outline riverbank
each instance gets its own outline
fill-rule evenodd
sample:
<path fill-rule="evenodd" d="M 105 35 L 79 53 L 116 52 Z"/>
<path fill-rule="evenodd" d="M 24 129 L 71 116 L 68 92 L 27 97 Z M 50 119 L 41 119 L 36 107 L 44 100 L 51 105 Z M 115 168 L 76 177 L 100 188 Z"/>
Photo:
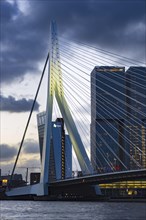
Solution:
<path fill-rule="evenodd" d="M 146 198 L 134 197 L 107 197 L 103 196 L 99 197 L 95 197 L 77 198 L 79 197 L 73 198 L 69 198 L 57 197 L 41 196 L 42 197 L 34 196 L 29 196 L 31 195 L 26 196 L 8 197 L 4 194 L 0 194 L 0 200 L 6 200 L 11 201 L 15 200 L 24 201 L 67 201 L 78 202 L 76 201 L 85 202 L 137 202 L 146 203 Z"/>

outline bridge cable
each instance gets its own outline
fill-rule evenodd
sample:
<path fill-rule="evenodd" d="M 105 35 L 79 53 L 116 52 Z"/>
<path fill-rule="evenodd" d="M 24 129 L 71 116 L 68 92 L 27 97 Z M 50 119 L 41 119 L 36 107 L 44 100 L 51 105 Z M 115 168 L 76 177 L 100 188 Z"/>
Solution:
<path fill-rule="evenodd" d="M 100 48 L 88 45 L 84 43 L 77 41 L 79 42 L 72 41 L 70 44 L 70 40 L 64 39 L 66 38 L 59 37 L 59 41 L 65 42 L 66 45 L 68 43 L 70 46 L 71 48 L 73 44 L 77 45 L 78 46 L 82 45 L 83 46 L 90 49 L 102 52 L 102 53 L 109 54 L 111 56 L 115 57 L 119 57 L 120 59 L 127 60 L 133 64 L 135 64 L 135 62 L 139 64 L 140 63 L 144 65 L 146 64 L 146 63 L 145 63 L 141 61 L 136 60 L 123 56 L 120 55 L 112 52 L 110 51 L 105 50 Z"/>
<path fill-rule="evenodd" d="M 48 53 L 45 63 L 41 76 L 37 90 L 35 96 L 30 112 L 27 122 L 23 135 L 19 148 L 16 158 L 12 171 L 10 178 L 9 184 L 11 183 L 13 176 L 17 163 L 22 147 L 25 137 L 30 121 L 34 108 L 36 101 L 40 88 L 43 78 L 46 68 L 49 58 L 49 53 Z"/>
<path fill-rule="evenodd" d="M 87 70 L 87 69 L 91 72 L 93 70 L 93 66 L 96 66 L 98 61 L 95 61 L 95 63 L 93 63 L 93 57 L 89 62 L 89 58 L 87 59 L 85 58 L 85 54 L 84 54 L 81 56 L 78 55 L 71 60 L 71 54 L 68 53 L 68 51 L 62 51 L 62 61 L 64 57 L 65 58 L 68 60 L 66 61 L 70 60 L 70 62 L 73 62 L 83 67 Z M 129 79 L 127 78 L 128 81 L 134 83 L 132 84 L 138 86 L 143 87 L 143 85 L 138 83 L 138 82 L 131 79 Z M 120 74 L 116 75 L 116 77 L 120 79 L 121 78 L 126 78 L 122 76 L 124 75 L 118 75 Z M 106 63 L 103 63 L 102 61 L 102 63 L 104 66 L 110 63 L 108 62 L 110 61 L 106 60 Z M 132 77 L 134 73 L 136 73 L 130 70 L 127 71 L 130 73 L 132 73 Z M 136 77 L 135 76 L 136 81 L 138 79 L 143 80 L 142 78 Z M 90 65 L 90 67 L 88 66 L 87 65 Z M 117 74 L 116 71 L 115 74 Z M 86 64 L 85 63 L 86 60 Z M 92 63 L 92 67 L 91 65 Z M 146 81 L 145 79 L 144 81 Z"/>

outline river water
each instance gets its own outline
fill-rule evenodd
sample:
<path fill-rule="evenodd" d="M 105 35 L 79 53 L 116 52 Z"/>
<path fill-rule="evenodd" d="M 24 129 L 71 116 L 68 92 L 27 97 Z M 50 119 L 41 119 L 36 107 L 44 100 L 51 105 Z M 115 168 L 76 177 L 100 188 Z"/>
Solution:
<path fill-rule="evenodd" d="M 20 219 L 21 220 L 25 219 L 32 220 L 36 219 L 41 220 L 146 220 L 146 204 L 142 203 L 123 203 L 117 202 L 119 203 L 97 202 L 64 202 L 32 201 L 0 201 L 0 220 L 16 220 Z"/>

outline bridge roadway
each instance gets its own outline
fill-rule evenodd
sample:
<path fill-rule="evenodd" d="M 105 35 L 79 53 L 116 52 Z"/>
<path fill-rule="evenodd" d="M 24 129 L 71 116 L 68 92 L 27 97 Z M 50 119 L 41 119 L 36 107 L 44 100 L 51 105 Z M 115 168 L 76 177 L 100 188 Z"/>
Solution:
<path fill-rule="evenodd" d="M 137 180 L 146 180 L 146 169 L 142 169 L 140 170 L 124 171 L 100 174 L 93 174 L 85 176 L 72 178 L 61 180 L 55 181 L 50 183 L 49 186 L 55 187 L 77 185 L 91 185 L 109 183 L 124 181 Z"/>
<path fill-rule="evenodd" d="M 54 193 L 59 193 L 63 191 L 65 188 L 65 192 L 71 192 L 72 189 L 74 191 L 72 192 L 84 191 L 89 190 L 88 186 L 101 184 L 104 183 L 110 183 L 123 181 L 130 180 L 146 180 L 146 169 L 140 169 L 142 170 L 124 171 L 116 172 L 112 173 L 96 174 L 73 178 L 61 180 L 49 183 L 48 185 L 50 189 L 48 189 Z M 24 186 L 22 187 L 7 189 L 6 194 L 9 197 L 20 197 L 24 196 L 33 195 L 42 196 L 40 189 L 40 185 L 39 183 L 37 184 Z"/>

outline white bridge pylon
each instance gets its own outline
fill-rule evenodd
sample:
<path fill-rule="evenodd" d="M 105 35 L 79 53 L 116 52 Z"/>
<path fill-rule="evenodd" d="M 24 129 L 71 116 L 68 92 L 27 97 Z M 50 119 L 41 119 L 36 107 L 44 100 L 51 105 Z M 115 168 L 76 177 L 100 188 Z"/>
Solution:
<path fill-rule="evenodd" d="M 40 182 L 44 187 L 44 194 L 46 194 L 47 188 L 45 191 L 45 185 L 47 186 L 49 183 L 49 168 L 50 148 L 51 138 L 52 130 L 51 132 L 52 126 L 52 118 L 53 100 L 54 96 L 55 96 L 65 124 L 70 138 L 76 155 L 83 174 L 91 174 L 93 173 L 93 169 L 83 144 L 76 126 L 71 114 L 66 100 L 64 94 L 61 67 L 60 63 L 59 46 L 58 42 L 57 33 L 56 23 L 52 20 L 51 25 L 49 45 L 49 53 L 48 76 L 48 84 L 47 97 L 46 116 L 46 120 L 44 137 L 43 152 L 42 157 L 41 174 L 41 178 Z"/>
<path fill-rule="evenodd" d="M 55 96 L 66 127 L 73 147 L 83 174 L 92 174 L 93 170 L 92 166 L 85 149 L 78 131 L 69 109 L 67 102 L 64 95 L 61 67 L 60 62 L 59 47 L 58 43 L 56 23 L 52 20 L 50 29 L 49 50 L 48 76 L 47 98 L 46 111 L 46 119 L 44 135 L 43 150 L 42 154 L 41 169 L 41 174 L 40 183 L 33 185 L 23 186 L 25 187 L 14 188 L 7 190 L 6 195 L 10 197 L 16 196 L 31 195 L 43 196 L 48 195 L 48 189 L 50 181 L 49 178 L 49 169 L 50 149 L 52 133 L 52 120 L 53 100 Z M 96 185 L 94 190 L 99 191 Z"/>

